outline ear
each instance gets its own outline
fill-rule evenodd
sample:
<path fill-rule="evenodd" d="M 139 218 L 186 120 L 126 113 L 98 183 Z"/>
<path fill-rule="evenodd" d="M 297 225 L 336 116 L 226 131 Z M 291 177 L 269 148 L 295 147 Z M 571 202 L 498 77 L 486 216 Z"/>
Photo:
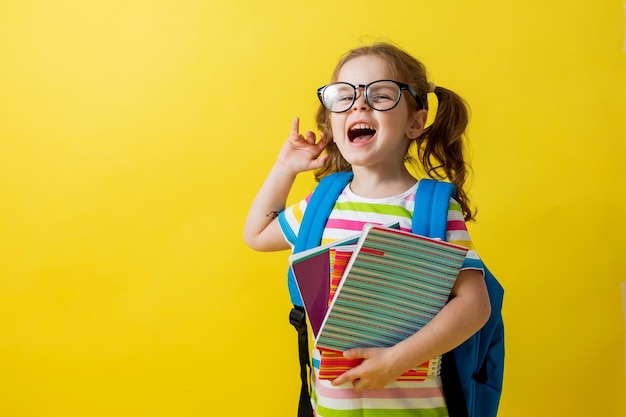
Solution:
<path fill-rule="evenodd" d="M 423 132 L 427 119 L 428 114 L 426 109 L 421 109 L 411 113 L 411 120 L 406 132 L 406 136 L 410 139 L 415 139 Z"/>

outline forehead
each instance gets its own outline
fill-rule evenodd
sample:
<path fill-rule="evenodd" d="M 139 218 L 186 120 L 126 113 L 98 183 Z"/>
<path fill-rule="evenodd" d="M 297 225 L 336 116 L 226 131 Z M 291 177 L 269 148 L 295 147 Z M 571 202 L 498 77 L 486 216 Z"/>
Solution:
<path fill-rule="evenodd" d="M 348 82 L 354 84 L 366 84 L 376 80 L 387 79 L 394 79 L 392 70 L 387 61 L 380 57 L 371 55 L 366 55 L 353 58 L 348 61 L 343 65 L 338 73 L 337 81 Z"/>

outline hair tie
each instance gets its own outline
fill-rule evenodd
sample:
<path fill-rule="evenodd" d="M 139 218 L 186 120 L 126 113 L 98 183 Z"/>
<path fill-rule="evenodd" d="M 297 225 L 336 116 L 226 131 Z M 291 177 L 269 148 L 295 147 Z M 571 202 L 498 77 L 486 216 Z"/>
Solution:
<path fill-rule="evenodd" d="M 429 88 L 428 93 L 433 93 L 435 91 L 436 87 L 435 83 L 431 81 L 431 82 L 427 83 L 429 84 Z"/>

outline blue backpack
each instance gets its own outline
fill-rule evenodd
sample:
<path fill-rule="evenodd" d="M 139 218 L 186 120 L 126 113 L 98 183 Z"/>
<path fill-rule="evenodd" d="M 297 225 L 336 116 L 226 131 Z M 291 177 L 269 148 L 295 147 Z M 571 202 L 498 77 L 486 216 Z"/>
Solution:
<path fill-rule="evenodd" d="M 443 355 L 441 374 L 447 404 L 450 417 L 496 417 L 502 390 L 504 366 L 504 327 L 501 313 L 504 289 L 485 266 L 485 279 L 491 303 L 491 315 L 485 325 L 465 342 L 450 352 Z M 339 195 L 352 178 L 352 172 L 339 172 L 324 177 L 313 193 L 306 209 L 294 247 L 294 253 L 319 246 L 326 222 Z M 428 179 L 422 179 L 417 190 L 412 225 L 413 233 L 446 240 L 447 216 L 450 197 L 454 195 L 454 184 Z M 293 276 L 289 270 L 288 284 L 290 295 L 294 307 L 290 315 L 290 322 L 298 331 L 302 387 L 298 417 L 312 416 L 307 382 L 309 361 L 306 321 L 302 302 Z M 285 222 L 284 215 L 279 215 L 279 222 Z M 291 230 L 288 226 L 282 230 Z"/>

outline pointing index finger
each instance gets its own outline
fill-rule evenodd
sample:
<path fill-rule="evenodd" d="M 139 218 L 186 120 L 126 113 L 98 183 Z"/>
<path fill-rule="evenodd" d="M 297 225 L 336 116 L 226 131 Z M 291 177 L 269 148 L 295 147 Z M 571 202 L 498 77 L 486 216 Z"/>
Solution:
<path fill-rule="evenodd" d="M 291 134 L 294 135 L 298 135 L 299 133 L 299 117 L 295 117 L 292 123 Z"/>

